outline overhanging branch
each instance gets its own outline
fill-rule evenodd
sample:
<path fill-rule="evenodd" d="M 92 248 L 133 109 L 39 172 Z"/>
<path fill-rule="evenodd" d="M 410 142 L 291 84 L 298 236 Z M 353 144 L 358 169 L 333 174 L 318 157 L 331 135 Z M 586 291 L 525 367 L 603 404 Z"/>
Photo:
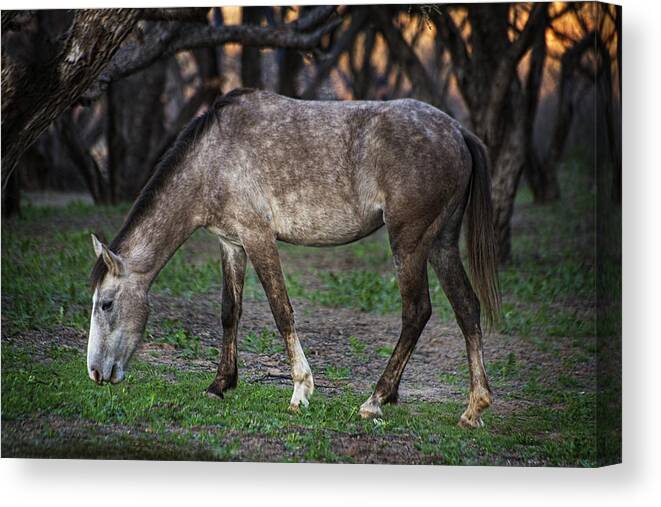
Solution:
<path fill-rule="evenodd" d="M 155 23 L 149 30 L 142 43 L 135 42 L 122 47 L 99 78 L 84 96 L 84 101 L 93 100 L 100 96 L 110 83 L 144 69 L 160 59 L 172 56 L 179 52 L 198 48 L 219 46 L 228 43 L 239 43 L 243 45 L 264 48 L 293 48 L 303 50 L 311 50 L 318 46 L 323 35 L 335 29 L 343 20 L 339 17 L 328 19 L 335 10 L 326 6 L 313 9 L 300 19 L 288 24 L 272 27 L 267 27 L 256 25 L 233 25 L 217 27 L 209 25 L 199 26 L 176 23 Z M 305 28 L 319 26 L 311 32 L 301 31 Z"/>

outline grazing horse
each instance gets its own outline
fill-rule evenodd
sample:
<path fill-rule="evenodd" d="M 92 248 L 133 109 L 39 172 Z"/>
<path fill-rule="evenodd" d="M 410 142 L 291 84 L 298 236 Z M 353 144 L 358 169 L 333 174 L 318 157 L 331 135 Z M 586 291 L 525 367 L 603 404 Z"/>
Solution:
<path fill-rule="evenodd" d="M 304 101 L 283 97 L 271 92 L 239 89 L 218 98 L 206 113 L 192 121 L 161 160 L 130 211 L 118 235 L 108 246 L 92 236 L 97 260 L 92 272 L 93 301 L 87 359 L 88 374 L 97 384 L 121 382 L 127 364 L 143 334 L 148 316 L 148 292 L 154 279 L 175 252 L 197 228 L 203 227 L 219 236 L 222 265 L 222 350 L 216 377 L 206 392 L 218 398 L 237 385 L 237 329 L 242 310 L 242 297 L 246 260 L 250 259 L 264 289 L 278 329 L 286 346 L 294 387 L 290 405 L 294 410 L 307 405 L 314 388 L 312 373 L 297 334 L 277 248 L 277 240 L 300 245 L 321 246 L 339 245 L 359 240 L 385 225 L 388 231 L 402 302 L 402 324 L 400 338 L 373 393 L 360 408 L 361 417 L 382 416 L 381 405 L 396 401 L 402 372 L 431 313 L 426 264 L 430 261 L 453 308 L 466 341 L 470 376 L 470 396 L 459 424 L 470 428 L 482 425 L 480 413 L 491 404 L 491 393 L 483 362 L 480 304 L 490 325 L 498 315 L 500 302 L 497 278 L 488 161 L 483 143 L 455 120 L 430 105 L 415 100 L 371 101 Z M 467 215 L 467 245 L 472 287 L 462 265 L 458 244 L 464 211 Z"/>

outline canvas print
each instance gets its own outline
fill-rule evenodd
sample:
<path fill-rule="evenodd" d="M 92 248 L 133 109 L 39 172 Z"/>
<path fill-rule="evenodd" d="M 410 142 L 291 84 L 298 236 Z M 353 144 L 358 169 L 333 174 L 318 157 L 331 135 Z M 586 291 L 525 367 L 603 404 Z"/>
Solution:
<path fill-rule="evenodd" d="M 162 8 L 2 11 L 2 457 L 166 460 L 593 467 L 621 462 L 621 213 L 622 9 L 615 5 L 590 2 L 510 3 Z"/>

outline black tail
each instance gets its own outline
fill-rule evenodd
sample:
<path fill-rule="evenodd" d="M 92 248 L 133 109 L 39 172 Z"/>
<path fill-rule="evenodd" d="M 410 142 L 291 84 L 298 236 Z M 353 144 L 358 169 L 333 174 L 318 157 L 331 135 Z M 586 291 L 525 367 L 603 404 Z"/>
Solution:
<path fill-rule="evenodd" d="M 467 208 L 467 241 L 469 264 L 469 271 L 472 285 L 480 301 L 488 328 L 492 328 L 499 319 L 501 302 L 497 268 L 497 255 L 494 228 L 493 209 L 491 195 L 490 166 L 486 148 L 479 138 L 469 131 L 462 129 L 462 133 L 472 158 L 472 171 L 469 201 Z"/>

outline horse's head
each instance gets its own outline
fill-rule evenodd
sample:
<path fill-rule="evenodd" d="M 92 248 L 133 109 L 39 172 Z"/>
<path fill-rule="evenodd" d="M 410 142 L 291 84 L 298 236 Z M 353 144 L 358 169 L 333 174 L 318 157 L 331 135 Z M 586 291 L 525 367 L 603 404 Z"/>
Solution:
<path fill-rule="evenodd" d="M 91 379 L 97 383 L 110 382 L 114 384 L 122 381 L 127 363 L 135 350 L 144 332 L 149 310 L 147 294 L 148 287 L 138 273 L 131 272 L 130 266 L 124 259 L 92 235 L 95 252 L 98 258 L 93 276 L 94 292 L 88 345 L 87 362 L 88 373 Z"/>

